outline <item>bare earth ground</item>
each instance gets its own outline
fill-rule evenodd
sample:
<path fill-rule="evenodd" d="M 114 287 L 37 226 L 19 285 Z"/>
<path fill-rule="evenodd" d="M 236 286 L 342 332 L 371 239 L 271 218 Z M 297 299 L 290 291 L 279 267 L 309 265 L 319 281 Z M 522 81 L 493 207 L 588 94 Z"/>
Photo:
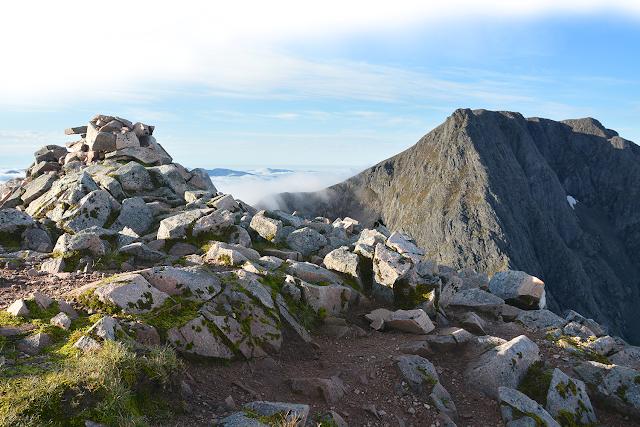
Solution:
<path fill-rule="evenodd" d="M 262 360 L 225 363 L 197 360 L 187 360 L 183 390 L 187 403 L 183 414 L 160 425 L 175 426 L 211 426 L 234 410 L 224 401 L 230 396 L 238 407 L 244 403 L 255 400 L 264 400 L 305 403 L 311 406 L 310 421 L 332 409 L 341 415 L 352 426 L 440 426 L 436 410 L 426 399 L 407 394 L 399 386 L 401 380 L 393 358 L 402 354 L 399 347 L 404 343 L 420 340 L 420 336 L 399 332 L 379 332 L 371 330 L 363 317 L 371 308 L 350 312 L 348 332 L 340 338 L 327 327 L 314 334 L 314 345 L 309 345 L 286 333 L 281 353 Z M 464 351 L 435 353 L 428 358 L 437 368 L 442 383 L 452 396 L 459 414 L 458 426 L 504 426 L 497 402 L 477 392 L 463 381 L 463 373 L 472 355 Z M 58 276 L 36 275 L 28 270 L 11 270 L 4 268 L 0 270 L 0 310 L 18 298 L 25 297 L 36 289 L 54 297 L 102 277 L 102 273 L 83 275 L 70 274 Z M 538 344 L 543 358 L 550 366 L 561 368 L 565 373 L 574 376 L 571 366 L 575 359 L 544 339 L 544 333 L 533 333 L 514 323 L 505 323 L 483 316 L 487 322 L 487 334 L 509 339 L 525 333 Z M 293 393 L 286 381 L 291 378 L 311 377 L 328 378 L 338 375 L 343 381 L 347 390 L 343 399 L 332 405 L 327 404 L 321 396 L 309 397 Z M 639 425 L 626 417 L 594 403 L 599 422 L 604 426 L 634 426 Z"/>

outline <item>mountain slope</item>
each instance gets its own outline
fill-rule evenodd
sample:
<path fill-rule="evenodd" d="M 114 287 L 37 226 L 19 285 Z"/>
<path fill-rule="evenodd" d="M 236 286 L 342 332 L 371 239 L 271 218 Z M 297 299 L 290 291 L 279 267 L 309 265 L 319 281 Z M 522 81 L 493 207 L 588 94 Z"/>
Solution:
<path fill-rule="evenodd" d="M 428 250 L 428 256 L 442 263 L 462 267 L 470 265 L 489 274 L 507 267 L 524 270 L 546 281 L 551 306 L 557 309 L 572 308 L 592 316 L 633 341 L 640 342 L 640 318 L 635 311 L 640 301 L 640 261 L 637 256 L 640 244 L 640 149 L 593 119 L 570 120 L 562 122 L 536 118 L 526 119 L 517 113 L 465 109 L 456 111 L 441 125 L 426 135 L 413 147 L 368 169 L 344 182 L 317 193 L 281 194 L 282 209 L 310 215 L 351 216 L 368 223 L 380 221 L 393 229 L 404 229 Z"/>

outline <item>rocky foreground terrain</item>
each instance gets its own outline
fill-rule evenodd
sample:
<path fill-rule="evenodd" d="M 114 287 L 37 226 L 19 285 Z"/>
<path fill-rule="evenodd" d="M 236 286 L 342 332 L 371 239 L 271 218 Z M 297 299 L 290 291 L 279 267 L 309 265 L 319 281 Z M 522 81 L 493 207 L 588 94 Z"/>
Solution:
<path fill-rule="evenodd" d="M 65 146 L 47 146 L 40 149 L 24 180 L 14 180 L 0 187 L 0 371 L 0 426 L 78 425 L 361 426 L 518 426 L 637 425 L 640 420 L 640 349 L 609 333 L 606 327 L 573 311 L 555 313 L 547 309 L 548 296 L 543 281 L 522 271 L 500 270 L 491 275 L 440 265 L 408 235 L 379 226 L 367 228 L 353 218 L 306 217 L 281 211 L 259 211 L 229 195 L 218 193 L 206 172 L 177 165 L 153 137 L 153 127 L 99 114 L 85 126 L 66 130 L 80 139 Z"/>
<path fill-rule="evenodd" d="M 402 230 L 411 235 L 434 261 L 459 268 L 470 267 L 490 275 L 507 268 L 525 271 L 546 281 L 549 306 L 556 311 L 573 309 L 610 326 L 612 331 L 640 344 L 640 317 L 636 314 L 640 299 L 640 258 L 634 256 L 640 249 L 640 148 L 591 118 L 559 122 L 540 118 L 524 118 L 520 113 L 460 109 L 409 149 L 368 169 L 344 182 L 315 194 L 281 194 L 281 209 L 312 216 L 353 217 L 366 227 L 381 223 L 394 230 Z"/>

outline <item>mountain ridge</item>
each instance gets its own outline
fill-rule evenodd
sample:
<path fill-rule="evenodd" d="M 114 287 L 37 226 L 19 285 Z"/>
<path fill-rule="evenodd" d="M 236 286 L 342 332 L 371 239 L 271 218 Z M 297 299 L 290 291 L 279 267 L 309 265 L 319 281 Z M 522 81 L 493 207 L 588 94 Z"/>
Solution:
<path fill-rule="evenodd" d="M 640 248 L 640 223 L 638 195 L 640 184 L 640 148 L 592 118 L 561 121 L 538 118 L 525 118 L 519 113 L 460 109 L 410 148 L 337 185 L 316 193 L 284 193 L 279 197 L 282 209 L 313 216 L 352 216 L 367 225 L 379 221 L 393 228 L 408 232 L 439 262 L 463 268 L 468 265 L 490 274 L 506 267 L 521 269 L 541 278 L 548 284 L 550 305 L 557 309 L 577 309 L 605 322 L 634 341 L 640 341 L 633 307 L 640 300 L 638 280 L 640 265 L 629 256 Z M 573 207 L 566 201 L 569 196 L 578 201 Z"/>

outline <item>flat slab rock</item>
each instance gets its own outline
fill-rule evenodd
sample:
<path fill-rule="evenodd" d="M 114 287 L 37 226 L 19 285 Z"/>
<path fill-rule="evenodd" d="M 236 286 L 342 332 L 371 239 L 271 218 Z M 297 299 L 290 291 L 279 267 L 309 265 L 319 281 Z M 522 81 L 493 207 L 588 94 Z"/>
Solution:
<path fill-rule="evenodd" d="M 364 316 L 371 322 L 371 327 L 377 330 L 381 330 L 385 327 L 415 334 L 427 334 L 436 328 L 424 310 L 420 309 L 408 310 L 397 310 L 393 312 L 383 308 L 379 308 Z"/>
<path fill-rule="evenodd" d="M 606 365 L 598 362 L 590 361 L 586 361 L 575 367 L 575 371 L 582 380 L 589 385 L 591 390 L 595 391 L 594 397 L 614 408 L 624 415 L 630 415 L 640 420 L 640 380 L 640 371 L 622 366 L 614 365 Z"/>
<path fill-rule="evenodd" d="M 497 397 L 499 387 L 517 388 L 517 387 L 531 365 L 540 359 L 538 346 L 526 336 L 521 335 L 509 341 L 485 352 L 469 366 L 464 376 L 467 382 L 489 396 Z"/>
<path fill-rule="evenodd" d="M 124 274 L 115 276 L 97 283 L 93 292 L 102 303 L 108 303 L 113 304 L 121 308 L 124 313 L 141 313 L 149 311 L 161 305 L 168 298 L 167 294 L 153 287 L 141 274 L 131 273 Z"/>
<path fill-rule="evenodd" d="M 497 396 L 499 402 L 503 420 L 508 425 L 536 426 L 543 425 L 547 427 L 560 427 L 560 425 L 541 405 L 517 390 L 507 387 L 499 387 Z"/>
<path fill-rule="evenodd" d="M 309 405 L 280 402 L 256 401 L 243 405 L 244 411 L 237 412 L 222 420 L 219 425 L 226 427 L 268 427 L 271 423 L 267 424 L 260 421 L 260 417 L 269 417 L 280 416 L 290 422 L 297 421 L 296 425 L 303 426 L 306 424 L 310 409 Z"/>
<path fill-rule="evenodd" d="M 547 395 L 545 408 L 553 417 L 557 418 L 562 415 L 567 416 L 571 416 L 576 423 L 580 425 L 588 425 L 596 423 L 597 419 L 586 389 L 584 382 L 574 378 L 571 378 L 559 369 L 555 368 L 553 372 Z"/>
<path fill-rule="evenodd" d="M 544 282 L 538 278 L 521 271 L 508 270 L 496 273 L 491 279 L 489 283 L 489 290 L 494 294 L 502 298 L 507 302 L 524 309 L 542 309 L 546 307 L 546 299 Z"/>

